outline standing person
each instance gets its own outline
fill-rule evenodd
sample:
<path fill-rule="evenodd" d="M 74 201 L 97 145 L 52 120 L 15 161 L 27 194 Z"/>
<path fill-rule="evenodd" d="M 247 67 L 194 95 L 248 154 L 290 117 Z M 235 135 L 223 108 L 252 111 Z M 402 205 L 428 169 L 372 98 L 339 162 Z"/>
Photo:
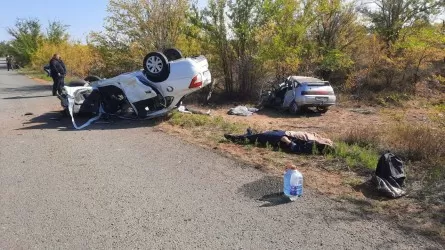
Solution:
<path fill-rule="evenodd" d="M 59 54 L 58 59 L 63 69 L 63 74 L 61 79 L 59 83 L 58 89 L 61 91 L 64 86 L 64 79 L 67 73 L 66 66 L 63 61 L 60 55 Z"/>
<path fill-rule="evenodd" d="M 54 54 L 49 63 L 50 67 L 51 76 L 53 80 L 53 86 L 52 93 L 55 97 L 56 93 L 60 93 L 60 85 L 63 84 L 65 72 L 63 67 L 59 60 L 59 56 L 58 54 Z"/>
<path fill-rule="evenodd" d="M 12 57 L 8 55 L 6 57 L 7 65 L 7 69 L 9 72 L 10 68 L 12 71 Z"/>

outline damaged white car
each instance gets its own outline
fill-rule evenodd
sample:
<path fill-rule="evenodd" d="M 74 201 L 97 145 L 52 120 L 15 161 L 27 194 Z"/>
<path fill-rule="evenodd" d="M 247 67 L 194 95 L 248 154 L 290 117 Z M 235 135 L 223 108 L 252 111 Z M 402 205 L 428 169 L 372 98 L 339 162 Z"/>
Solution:
<path fill-rule="evenodd" d="M 163 116 L 178 106 L 184 97 L 211 83 L 211 75 L 209 71 L 207 59 L 203 56 L 184 58 L 178 50 L 170 49 L 163 52 L 152 52 L 146 55 L 143 61 L 143 70 L 124 74 L 108 79 L 101 79 L 93 77 L 88 77 L 83 81 L 77 81 L 70 83 L 62 89 L 62 93 L 59 97 L 62 106 L 71 117 L 75 128 L 80 129 L 99 119 L 104 114 L 117 116 L 123 118 L 145 119 Z M 96 116 L 83 125 L 78 127 L 73 117 L 80 113 L 96 114 Z"/>

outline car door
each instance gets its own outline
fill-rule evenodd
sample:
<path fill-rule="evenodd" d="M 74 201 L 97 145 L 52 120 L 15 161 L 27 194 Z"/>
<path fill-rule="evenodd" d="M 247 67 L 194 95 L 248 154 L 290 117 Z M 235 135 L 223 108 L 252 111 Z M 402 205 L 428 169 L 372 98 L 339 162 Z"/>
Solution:
<path fill-rule="evenodd" d="M 287 81 L 286 79 L 287 86 L 287 90 L 285 94 L 282 106 L 284 108 L 288 108 L 293 101 L 294 101 L 295 97 L 294 86 L 294 82 L 288 79 Z"/>

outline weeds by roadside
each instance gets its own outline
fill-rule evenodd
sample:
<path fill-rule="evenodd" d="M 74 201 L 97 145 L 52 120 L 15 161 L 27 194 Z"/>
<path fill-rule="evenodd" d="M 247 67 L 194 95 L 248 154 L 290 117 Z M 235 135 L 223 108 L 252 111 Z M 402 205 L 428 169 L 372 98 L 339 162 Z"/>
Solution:
<path fill-rule="evenodd" d="M 378 151 L 370 147 L 364 147 L 360 145 L 356 144 L 351 145 L 345 142 L 336 142 L 335 148 L 336 149 L 329 153 L 330 158 L 331 157 L 339 158 L 343 160 L 349 169 L 361 171 L 364 170 L 366 171 L 373 170 L 376 168 L 379 156 Z"/>
<path fill-rule="evenodd" d="M 26 67 L 18 70 L 18 73 L 22 74 L 34 79 L 38 79 L 50 82 L 54 81 L 52 79 L 52 78 L 45 73 L 43 72 L 43 68 L 41 72 L 36 70 L 30 69 L 32 68 L 26 68 Z M 76 78 L 74 78 L 69 76 L 65 78 L 65 83 L 66 83 L 74 79 Z"/>
<path fill-rule="evenodd" d="M 223 117 L 219 116 L 213 117 L 213 116 L 194 114 L 186 114 L 178 112 L 173 112 L 170 116 L 169 122 L 171 125 L 178 126 L 185 128 L 205 127 L 206 130 L 219 130 L 221 134 L 226 133 L 240 133 L 245 131 L 246 127 L 244 124 L 233 123 L 225 121 Z"/>
<path fill-rule="evenodd" d="M 44 80 L 48 81 L 52 81 L 52 78 L 50 77 L 42 71 L 42 72 L 37 71 L 29 68 L 21 68 L 21 69 L 17 71 L 20 73 L 26 75 L 32 78 L 35 78 Z"/>
<path fill-rule="evenodd" d="M 335 139 L 335 150 L 328 152 L 324 155 L 301 155 L 289 154 L 274 150 L 270 147 L 259 147 L 253 144 L 236 145 L 223 139 L 222 134 L 227 133 L 244 133 L 249 124 L 228 121 L 221 116 L 214 117 L 202 115 L 185 114 L 176 112 L 171 115 L 167 123 L 180 130 L 182 135 L 189 134 L 193 137 L 191 141 L 201 143 L 229 154 L 260 169 L 279 172 L 286 162 L 292 161 L 304 172 L 307 185 L 329 195 L 342 195 L 363 201 L 371 201 L 374 205 L 370 208 L 372 213 L 386 214 L 392 216 L 400 207 L 409 206 L 409 221 L 417 221 L 422 230 L 430 232 L 441 237 L 445 237 L 443 223 L 445 210 L 438 209 L 445 204 L 445 195 L 442 182 L 445 178 L 445 133 L 443 129 L 430 127 L 426 125 L 405 124 L 403 120 L 393 122 L 396 124 L 377 127 L 370 126 L 358 128 L 351 128 Z M 409 197 L 393 201 L 374 199 L 365 199 L 373 189 L 372 184 L 365 182 L 375 169 L 380 155 L 387 149 L 403 157 L 407 165 Z"/>

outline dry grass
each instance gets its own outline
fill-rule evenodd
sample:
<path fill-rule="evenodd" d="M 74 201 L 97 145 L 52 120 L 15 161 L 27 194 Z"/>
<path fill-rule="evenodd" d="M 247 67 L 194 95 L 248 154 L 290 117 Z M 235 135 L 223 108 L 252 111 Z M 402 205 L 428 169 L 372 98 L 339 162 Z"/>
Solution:
<path fill-rule="evenodd" d="M 345 134 L 341 136 L 340 140 L 350 145 L 357 145 L 361 147 L 377 147 L 380 143 L 380 131 L 374 127 L 370 126 L 368 126 L 363 128 L 359 128 L 355 127 L 351 129 L 346 131 Z"/>
<path fill-rule="evenodd" d="M 393 148 L 395 152 L 404 158 L 411 161 L 418 161 L 435 162 L 444 158 L 445 156 L 445 129 L 433 128 L 427 125 L 398 124 L 391 128 L 390 129 L 386 141 L 389 147 Z"/>

